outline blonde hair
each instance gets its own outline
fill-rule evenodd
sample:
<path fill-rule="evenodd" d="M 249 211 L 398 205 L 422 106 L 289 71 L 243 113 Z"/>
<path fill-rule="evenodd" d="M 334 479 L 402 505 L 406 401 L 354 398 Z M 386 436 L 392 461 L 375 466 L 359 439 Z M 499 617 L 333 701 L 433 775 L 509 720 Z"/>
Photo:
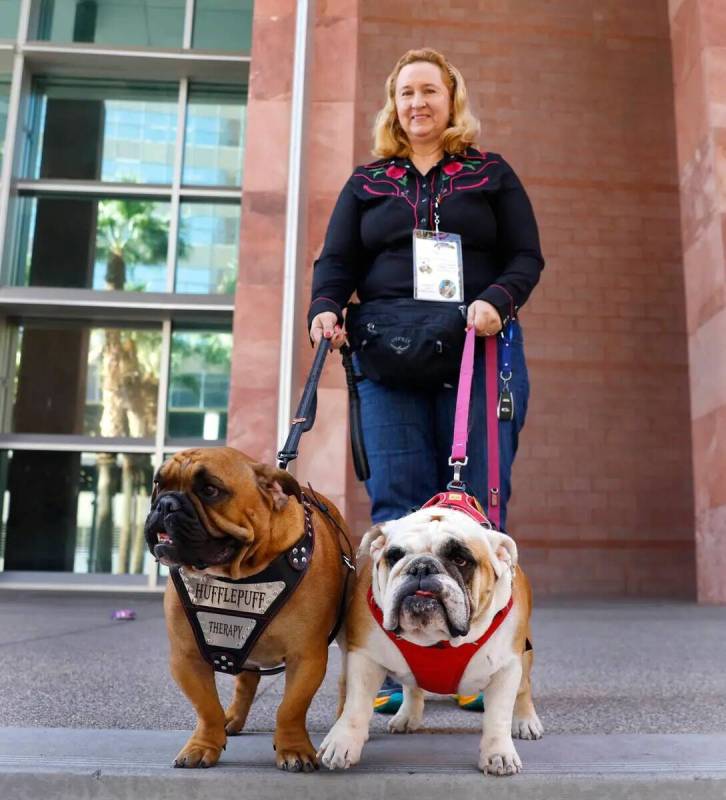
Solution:
<path fill-rule="evenodd" d="M 463 153 L 469 145 L 473 145 L 480 131 L 480 124 L 470 111 L 466 85 L 460 72 L 439 52 L 430 48 L 409 50 L 401 57 L 388 77 L 385 84 L 386 100 L 384 107 L 378 112 L 373 129 L 374 139 L 373 154 L 383 158 L 399 156 L 404 157 L 410 155 L 410 143 L 398 120 L 395 101 L 395 89 L 398 76 L 402 68 L 412 63 L 421 62 L 436 64 L 441 71 L 443 83 L 449 91 L 451 102 L 451 117 L 448 128 L 443 132 L 442 141 L 444 151 L 448 153 Z"/>

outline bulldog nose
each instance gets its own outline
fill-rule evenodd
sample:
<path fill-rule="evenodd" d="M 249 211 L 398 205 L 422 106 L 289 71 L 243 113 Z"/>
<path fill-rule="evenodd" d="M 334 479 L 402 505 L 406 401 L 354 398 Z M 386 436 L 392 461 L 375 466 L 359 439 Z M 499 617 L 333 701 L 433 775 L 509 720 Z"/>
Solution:
<path fill-rule="evenodd" d="M 172 513 L 180 511 L 182 508 L 179 498 L 172 493 L 167 493 L 159 496 L 156 503 L 156 511 L 160 513 L 163 516 Z"/>
<path fill-rule="evenodd" d="M 420 578 L 440 573 L 441 571 L 440 567 L 433 559 L 427 558 L 419 559 L 412 562 L 407 570 L 409 575 Z"/>

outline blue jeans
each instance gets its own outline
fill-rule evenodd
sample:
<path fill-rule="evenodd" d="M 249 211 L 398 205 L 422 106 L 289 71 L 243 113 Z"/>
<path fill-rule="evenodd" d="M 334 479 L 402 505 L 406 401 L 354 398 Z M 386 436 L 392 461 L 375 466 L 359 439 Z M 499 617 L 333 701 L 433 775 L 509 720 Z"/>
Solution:
<path fill-rule="evenodd" d="M 365 485 L 371 501 L 373 522 L 383 522 L 402 517 L 444 489 L 454 473 L 447 462 L 451 452 L 457 388 L 445 386 L 434 391 L 395 389 L 364 379 L 359 384 L 363 433 L 371 475 Z M 529 393 L 529 382 L 524 354 L 521 327 L 513 321 L 509 350 L 512 378 L 509 385 L 514 397 L 515 414 L 513 421 L 499 421 L 501 528 L 505 528 L 507 503 L 511 495 L 511 471 L 518 444 L 518 437 L 525 420 Z M 469 491 L 487 508 L 487 447 L 485 383 L 483 357 L 483 340 L 477 339 L 467 450 L 468 464 L 462 469 L 461 477 Z M 504 339 L 498 336 L 500 372 L 503 364 Z"/>

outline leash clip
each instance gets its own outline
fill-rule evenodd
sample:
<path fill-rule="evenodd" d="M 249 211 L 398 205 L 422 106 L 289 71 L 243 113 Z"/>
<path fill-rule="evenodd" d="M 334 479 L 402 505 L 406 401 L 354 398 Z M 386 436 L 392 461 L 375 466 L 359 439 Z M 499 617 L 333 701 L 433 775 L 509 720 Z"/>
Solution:
<path fill-rule="evenodd" d="M 464 491 L 466 488 L 466 483 L 461 480 L 461 469 L 468 464 L 468 456 L 464 456 L 463 459 L 455 459 L 449 456 L 448 464 L 454 469 L 454 475 L 451 481 L 447 485 L 447 489 Z"/>
<path fill-rule="evenodd" d="M 355 573 L 356 567 L 346 553 L 342 553 L 342 559 L 345 566 L 351 571 Z"/>

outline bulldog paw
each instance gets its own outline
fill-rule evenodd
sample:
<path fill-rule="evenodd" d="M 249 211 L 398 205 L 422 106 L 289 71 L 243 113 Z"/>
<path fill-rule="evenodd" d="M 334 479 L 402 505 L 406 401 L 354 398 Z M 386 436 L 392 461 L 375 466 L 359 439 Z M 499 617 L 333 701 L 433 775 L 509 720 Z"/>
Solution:
<path fill-rule="evenodd" d="M 347 769 L 359 762 L 363 745 L 365 741 L 364 737 L 357 736 L 352 730 L 336 724 L 324 739 L 318 751 L 318 756 L 324 766 L 331 770 L 338 769 Z"/>
<path fill-rule="evenodd" d="M 225 722 L 225 731 L 228 736 L 236 736 L 240 735 L 244 726 L 246 720 L 230 714 L 228 712 Z"/>
<path fill-rule="evenodd" d="M 219 759 L 223 747 L 218 747 L 197 743 L 192 740 L 190 740 L 175 757 L 173 764 L 174 768 L 206 768 L 214 766 Z"/>
<path fill-rule="evenodd" d="M 276 752 L 276 765 L 278 769 L 291 772 L 302 772 L 309 773 L 319 769 L 319 765 L 314 751 L 304 752 L 297 750 L 280 750 Z"/>
<path fill-rule="evenodd" d="M 402 706 L 400 710 L 388 721 L 387 728 L 390 733 L 408 733 L 413 732 L 421 728 L 423 723 L 423 716 L 415 713 L 411 713 Z"/>
<path fill-rule="evenodd" d="M 300 735 L 293 735 L 286 740 L 276 734 L 274 742 L 276 765 L 278 769 L 291 772 L 312 772 L 319 768 L 315 750 L 306 733 Z"/>
<path fill-rule="evenodd" d="M 516 751 L 513 748 L 511 751 L 495 752 L 482 754 L 479 763 L 479 768 L 483 773 L 498 776 L 510 776 L 516 774 L 522 770 L 522 763 Z"/>
<path fill-rule="evenodd" d="M 533 740 L 541 739 L 544 732 L 543 726 L 536 713 L 533 710 L 530 716 L 524 717 L 514 717 L 512 723 L 512 737 L 515 738 Z"/>

